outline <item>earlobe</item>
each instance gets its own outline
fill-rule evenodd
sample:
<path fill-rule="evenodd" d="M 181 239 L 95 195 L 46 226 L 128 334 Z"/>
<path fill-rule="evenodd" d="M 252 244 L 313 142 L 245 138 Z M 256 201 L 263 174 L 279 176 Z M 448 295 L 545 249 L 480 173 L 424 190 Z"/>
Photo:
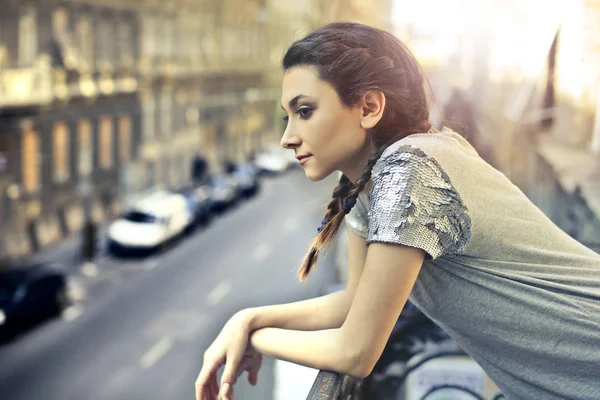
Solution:
<path fill-rule="evenodd" d="M 368 91 L 363 97 L 361 124 L 362 129 L 373 129 L 381 119 L 385 108 L 386 101 L 385 94 L 381 91 Z"/>

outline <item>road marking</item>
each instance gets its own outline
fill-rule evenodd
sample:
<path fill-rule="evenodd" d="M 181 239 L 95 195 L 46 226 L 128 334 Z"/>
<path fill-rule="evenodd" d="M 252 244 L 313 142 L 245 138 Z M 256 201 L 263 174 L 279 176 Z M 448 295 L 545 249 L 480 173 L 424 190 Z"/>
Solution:
<path fill-rule="evenodd" d="M 78 305 L 74 305 L 69 307 L 62 312 L 62 316 L 63 320 L 70 322 L 75 320 L 80 317 L 83 313 L 83 309 L 82 307 Z"/>
<path fill-rule="evenodd" d="M 289 216 L 285 221 L 283 227 L 284 232 L 289 233 L 293 232 L 295 230 L 299 227 L 299 218 L 295 216 Z"/>
<path fill-rule="evenodd" d="M 271 253 L 272 251 L 272 247 L 269 243 L 265 242 L 263 242 L 256 248 L 253 254 L 254 258 L 259 261 L 265 260 Z"/>
<path fill-rule="evenodd" d="M 197 310 L 189 310 L 183 309 L 181 310 L 172 310 L 159 314 L 143 327 L 141 332 L 144 337 L 149 339 L 153 339 L 167 336 L 178 342 L 184 341 L 187 342 L 193 341 L 197 342 L 199 337 L 204 331 L 210 320 L 206 314 L 197 312 Z"/>
<path fill-rule="evenodd" d="M 209 305 L 213 306 L 219 303 L 231 290 L 231 284 L 227 281 L 219 283 L 207 296 L 207 301 Z"/>
<path fill-rule="evenodd" d="M 173 345 L 173 341 L 168 337 L 164 337 L 156 343 L 151 349 L 142 356 L 139 363 L 142 368 L 147 369 L 151 368 L 154 365 L 162 358 L 166 355 Z"/>

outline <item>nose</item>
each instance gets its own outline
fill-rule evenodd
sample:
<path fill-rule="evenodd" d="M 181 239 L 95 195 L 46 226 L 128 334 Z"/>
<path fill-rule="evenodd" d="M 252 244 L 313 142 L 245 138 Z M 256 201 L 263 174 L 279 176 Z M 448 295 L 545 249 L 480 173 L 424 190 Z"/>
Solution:
<path fill-rule="evenodd" d="M 295 134 L 291 132 L 289 123 L 281 139 L 280 145 L 284 148 L 287 149 L 294 149 L 300 146 L 301 142 L 300 138 Z"/>

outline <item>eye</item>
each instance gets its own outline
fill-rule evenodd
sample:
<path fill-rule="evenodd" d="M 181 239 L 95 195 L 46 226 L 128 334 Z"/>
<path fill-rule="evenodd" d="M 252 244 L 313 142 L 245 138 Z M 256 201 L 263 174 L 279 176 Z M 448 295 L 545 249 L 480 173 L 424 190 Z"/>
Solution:
<path fill-rule="evenodd" d="M 308 119 L 311 115 L 313 111 L 313 109 L 309 107 L 302 107 L 298 109 L 297 112 L 303 120 L 304 119 Z"/>
<path fill-rule="evenodd" d="M 289 116 L 285 115 L 287 116 L 285 116 L 281 119 L 283 119 L 283 121 L 288 122 L 289 118 Z"/>

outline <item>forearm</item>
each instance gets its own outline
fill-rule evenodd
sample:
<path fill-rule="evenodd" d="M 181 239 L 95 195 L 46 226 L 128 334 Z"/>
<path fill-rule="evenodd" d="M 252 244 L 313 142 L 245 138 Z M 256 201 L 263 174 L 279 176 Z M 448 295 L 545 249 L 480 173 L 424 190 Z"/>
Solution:
<path fill-rule="evenodd" d="M 344 340 L 339 329 L 331 329 L 315 331 L 304 331 L 288 330 L 277 328 L 263 328 L 253 332 L 250 337 L 251 344 L 255 349 L 264 354 L 275 358 L 322 370 L 332 371 L 363 378 L 363 369 L 360 364 L 356 347 Z"/>
<path fill-rule="evenodd" d="M 348 313 L 352 300 L 352 295 L 346 288 L 344 290 L 320 297 L 292 303 L 252 308 L 244 311 L 247 315 L 249 319 L 250 329 L 254 330 L 266 327 L 275 327 L 294 330 L 309 331 L 338 328 L 343 324 Z"/>

